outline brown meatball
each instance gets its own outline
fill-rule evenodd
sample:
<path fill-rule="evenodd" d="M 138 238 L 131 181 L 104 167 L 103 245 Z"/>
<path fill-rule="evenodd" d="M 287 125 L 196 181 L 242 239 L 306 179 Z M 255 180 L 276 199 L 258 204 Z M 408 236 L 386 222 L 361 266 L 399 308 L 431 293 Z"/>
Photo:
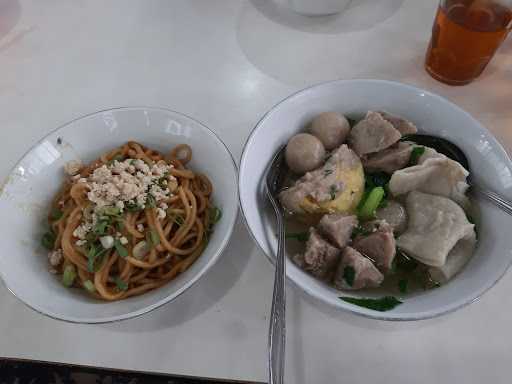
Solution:
<path fill-rule="evenodd" d="M 347 119 L 342 115 L 336 112 L 323 112 L 314 118 L 311 123 L 310 132 L 319 139 L 327 150 L 331 150 L 338 147 L 343 144 L 350 131 L 350 125 Z"/>
<path fill-rule="evenodd" d="M 303 174 L 309 171 L 311 171 L 321 166 L 325 157 L 325 149 L 321 141 L 314 136 L 309 134 L 302 133 L 294 136 L 290 139 L 286 147 L 285 157 L 288 167 L 297 174 Z"/>

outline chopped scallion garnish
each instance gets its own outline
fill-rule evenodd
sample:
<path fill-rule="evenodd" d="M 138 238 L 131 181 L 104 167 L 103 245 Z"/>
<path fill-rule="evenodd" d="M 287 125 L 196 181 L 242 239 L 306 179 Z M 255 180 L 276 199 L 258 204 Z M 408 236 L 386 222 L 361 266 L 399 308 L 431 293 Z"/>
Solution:
<path fill-rule="evenodd" d="M 120 257 L 124 258 L 128 257 L 129 253 L 127 249 L 122 245 L 119 239 L 115 239 L 114 244 L 116 251 Z"/>
<path fill-rule="evenodd" d="M 122 291 L 124 291 L 128 289 L 128 284 L 119 277 L 115 277 L 114 280 L 118 289 Z"/>
<path fill-rule="evenodd" d="M 376 187 L 371 190 L 366 199 L 362 204 L 359 210 L 359 216 L 364 220 L 371 219 L 374 215 L 376 210 L 379 206 L 384 198 L 385 192 L 383 187 Z"/>
<path fill-rule="evenodd" d="M 67 265 L 64 269 L 63 273 L 62 280 L 63 285 L 67 287 L 71 287 L 73 284 L 76 277 L 76 271 L 74 266 L 72 265 Z"/>
<path fill-rule="evenodd" d="M 91 280 L 86 280 L 83 284 L 83 285 L 88 292 L 92 293 L 96 292 L 95 286 Z"/>

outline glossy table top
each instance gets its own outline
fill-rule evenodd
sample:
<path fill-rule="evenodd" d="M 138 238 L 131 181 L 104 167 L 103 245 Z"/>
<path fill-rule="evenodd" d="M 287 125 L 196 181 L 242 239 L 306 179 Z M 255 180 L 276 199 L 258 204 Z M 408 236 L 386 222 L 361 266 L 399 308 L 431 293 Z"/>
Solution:
<path fill-rule="evenodd" d="M 507 40 L 485 73 L 474 83 L 461 88 L 447 86 L 432 80 L 422 67 L 437 0 L 353 0 L 351 7 L 342 15 L 311 19 L 296 15 L 279 5 L 286 0 L 146 0 L 77 1 L 55 0 L 0 0 L 0 129 L 3 145 L 0 154 L 0 179 L 4 179 L 19 157 L 41 136 L 69 120 L 94 111 L 117 106 L 144 105 L 167 107 L 194 117 L 215 130 L 226 143 L 238 161 L 250 130 L 269 108 L 289 94 L 314 83 L 337 78 L 379 78 L 411 83 L 442 95 L 461 106 L 490 129 L 509 151 L 512 147 L 512 39 Z M 140 318 L 106 325 L 73 325 L 53 320 L 29 310 L 0 285 L 0 356 L 199 376 L 256 381 L 266 381 L 267 333 L 274 269 L 255 246 L 240 218 L 232 242 L 216 266 L 195 286 L 172 303 Z M 391 323 L 365 319 L 317 305 L 288 285 L 287 360 L 286 381 L 290 383 L 358 383 L 507 382 L 512 347 L 510 329 L 512 322 L 512 275 L 508 274 L 478 302 L 445 317 L 413 323 Z"/>

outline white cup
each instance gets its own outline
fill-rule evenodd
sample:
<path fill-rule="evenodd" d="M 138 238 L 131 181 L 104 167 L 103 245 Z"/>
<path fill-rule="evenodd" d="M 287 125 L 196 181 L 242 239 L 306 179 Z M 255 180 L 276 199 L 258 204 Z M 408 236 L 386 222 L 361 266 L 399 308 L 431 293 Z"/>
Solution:
<path fill-rule="evenodd" d="M 324 15 L 335 14 L 340 12 L 344 10 L 351 1 L 352 0 L 289 0 L 289 4 L 292 9 L 298 13 L 309 16 L 319 16 Z"/>

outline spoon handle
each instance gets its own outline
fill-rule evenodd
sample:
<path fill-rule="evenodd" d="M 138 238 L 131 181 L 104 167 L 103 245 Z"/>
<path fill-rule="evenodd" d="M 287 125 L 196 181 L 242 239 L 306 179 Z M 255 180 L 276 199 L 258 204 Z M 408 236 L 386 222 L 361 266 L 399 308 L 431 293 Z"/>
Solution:
<path fill-rule="evenodd" d="M 285 297 L 285 278 L 286 274 L 285 259 L 285 231 L 283 217 L 278 204 L 267 190 L 268 195 L 276 214 L 278 235 L 278 248 L 276 258 L 276 265 L 271 314 L 269 333 L 269 384 L 283 384 L 284 376 L 285 350 L 285 306 L 286 302 Z"/>
<path fill-rule="evenodd" d="M 506 200 L 496 193 L 489 190 L 483 189 L 473 184 L 471 186 L 471 191 L 483 197 L 497 206 L 510 215 L 512 215 L 512 203 Z"/>

